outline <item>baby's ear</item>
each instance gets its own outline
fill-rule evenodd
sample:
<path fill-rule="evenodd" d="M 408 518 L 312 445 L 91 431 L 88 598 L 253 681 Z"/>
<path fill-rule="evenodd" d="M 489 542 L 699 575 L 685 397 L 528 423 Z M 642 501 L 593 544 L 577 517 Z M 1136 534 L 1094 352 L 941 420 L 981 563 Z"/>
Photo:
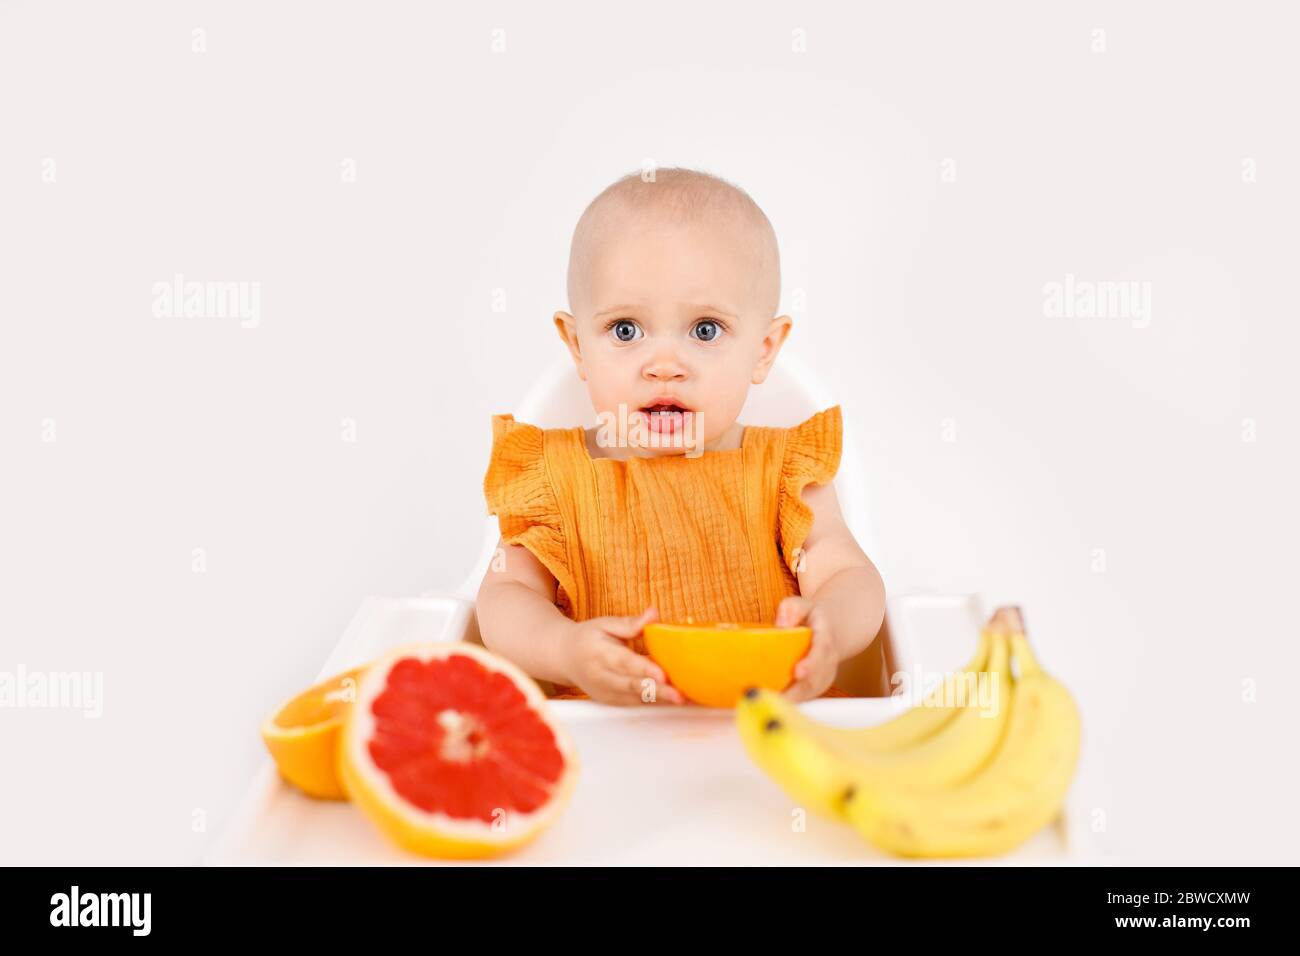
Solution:
<path fill-rule="evenodd" d="M 557 311 L 553 317 L 554 326 L 573 358 L 581 379 L 587 380 L 583 366 L 576 326 L 576 321 L 572 315 L 563 311 Z"/>
<path fill-rule="evenodd" d="M 773 318 L 762 342 L 762 350 L 751 377 L 753 384 L 762 384 L 769 373 L 784 342 L 788 335 L 793 323 L 792 317 L 788 315 L 780 315 Z"/>
<path fill-rule="evenodd" d="M 576 321 L 572 315 L 564 311 L 556 311 L 553 316 L 553 322 L 557 332 L 567 345 L 570 339 L 576 339 Z"/>

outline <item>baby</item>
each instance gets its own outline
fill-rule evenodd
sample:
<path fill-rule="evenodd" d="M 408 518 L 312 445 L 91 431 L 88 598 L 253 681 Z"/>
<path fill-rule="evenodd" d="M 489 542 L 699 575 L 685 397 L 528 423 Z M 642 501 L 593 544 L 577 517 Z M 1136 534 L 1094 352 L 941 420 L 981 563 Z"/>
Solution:
<path fill-rule="evenodd" d="M 884 613 L 884 582 L 843 521 L 831 480 L 839 464 L 841 432 L 838 404 L 791 428 L 744 426 L 737 420 L 751 386 L 764 382 L 793 323 L 779 314 L 780 274 L 776 235 L 766 215 L 742 189 L 701 171 L 671 168 L 626 176 L 606 188 L 582 213 L 572 238 L 567 283 L 570 312 L 555 312 L 554 323 L 586 385 L 603 427 L 544 429 L 494 414 L 492 457 L 483 483 L 489 512 L 498 516 L 502 539 L 477 594 L 477 616 L 484 645 L 565 692 L 612 704 L 686 702 L 642 649 L 642 628 L 654 621 L 761 623 L 812 628 L 811 648 L 795 667 L 787 698 L 802 700 L 830 693 L 840 662 L 864 652 L 880 631 Z"/>

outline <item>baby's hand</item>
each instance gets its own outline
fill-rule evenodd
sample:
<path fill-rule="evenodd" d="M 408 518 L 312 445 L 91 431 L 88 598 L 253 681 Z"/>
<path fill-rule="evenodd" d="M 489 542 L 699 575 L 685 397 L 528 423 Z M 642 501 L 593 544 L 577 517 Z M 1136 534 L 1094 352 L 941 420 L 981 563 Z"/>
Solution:
<path fill-rule="evenodd" d="M 794 701 L 813 699 L 825 692 L 832 684 L 837 672 L 839 661 L 826 613 L 810 600 L 801 596 L 789 596 L 782 600 L 777 611 L 775 625 L 779 627 L 808 626 L 812 629 L 811 643 L 805 656 L 796 663 L 793 675 L 794 681 L 784 692 L 785 696 Z"/>
<path fill-rule="evenodd" d="M 621 705 L 661 702 L 680 704 L 686 703 L 679 691 L 669 685 L 663 672 L 651 659 L 627 648 L 623 642 L 633 640 L 641 634 L 644 625 L 657 617 L 657 610 L 651 606 L 640 616 L 602 616 L 575 623 L 571 632 L 566 636 L 564 651 L 567 672 L 572 682 L 597 702 Z M 653 697 L 647 701 L 643 692 L 648 687 L 653 688 Z"/>

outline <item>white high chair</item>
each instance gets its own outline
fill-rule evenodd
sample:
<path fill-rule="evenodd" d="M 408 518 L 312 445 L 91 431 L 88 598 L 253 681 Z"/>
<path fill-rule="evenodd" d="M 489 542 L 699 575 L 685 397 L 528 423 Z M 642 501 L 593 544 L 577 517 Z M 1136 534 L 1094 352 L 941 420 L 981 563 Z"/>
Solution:
<path fill-rule="evenodd" d="M 468 641 L 482 644 L 473 607 L 480 583 L 489 566 L 500 536 L 497 516 L 486 515 L 479 558 L 458 588 L 426 590 L 419 598 L 367 598 L 319 673 L 319 680 L 370 661 L 386 649 L 408 641 Z M 798 358 L 783 352 L 764 384 L 752 388 L 739 420 L 748 425 L 787 427 L 794 425 L 837 402 Z M 920 674 L 918 655 L 906 628 L 897 626 L 893 619 L 899 616 L 896 602 L 888 604 L 883 628 L 869 649 L 841 665 L 835 685 L 859 697 L 888 697 L 893 687 L 891 676 L 901 671 Z M 545 428 L 595 424 L 595 410 L 571 361 L 566 355 L 548 366 L 514 412 L 516 420 Z M 861 473 L 863 464 L 851 428 L 844 428 L 841 462 L 833 482 L 845 521 L 863 550 L 880 565 Z M 965 595 L 950 598 L 934 596 L 928 600 L 949 603 L 978 627 L 981 610 Z M 553 688 L 541 682 L 548 694 Z"/>

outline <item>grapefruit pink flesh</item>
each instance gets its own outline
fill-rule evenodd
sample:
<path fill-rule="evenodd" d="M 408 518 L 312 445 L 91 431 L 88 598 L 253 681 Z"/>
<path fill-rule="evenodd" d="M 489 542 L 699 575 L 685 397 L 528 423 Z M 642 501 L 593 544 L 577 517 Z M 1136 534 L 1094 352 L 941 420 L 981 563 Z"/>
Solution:
<path fill-rule="evenodd" d="M 420 810 L 491 823 L 500 810 L 531 813 L 544 806 L 565 771 L 565 762 L 550 727 L 536 714 L 516 685 L 502 673 L 489 671 L 465 655 L 421 661 L 409 658 L 397 662 L 389 673 L 387 684 L 371 705 L 376 727 L 367 748 L 376 767 L 388 775 L 394 790 Z"/>
<path fill-rule="evenodd" d="M 562 726 L 553 720 L 539 685 L 511 662 L 474 643 L 435 643 L 395 648 L 369 667 L 338 743 L 338 774 L 355 805 L 388 837 L 407 849 L 437 857 L 466 858 L 494 856 L 530 841 L 557 819 L 570 797 L 578 772 L 577 754 Z"/>

